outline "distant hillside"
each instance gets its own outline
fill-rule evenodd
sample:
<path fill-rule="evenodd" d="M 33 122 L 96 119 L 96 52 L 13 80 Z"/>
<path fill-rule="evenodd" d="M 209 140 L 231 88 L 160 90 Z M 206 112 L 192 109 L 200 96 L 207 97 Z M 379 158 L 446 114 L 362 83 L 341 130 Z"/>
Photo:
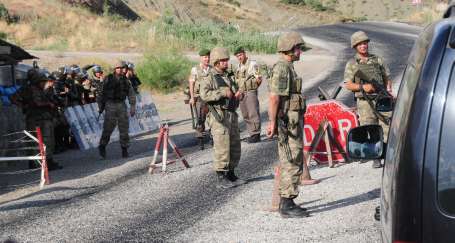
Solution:
<path fill-rule="evenodd" d="M 193 49 L 201 46 L 182 42 L 185 30 L 191 28 L 193 34 L 201 30 L 200 25 L 204 24 L 206 28 L 219 28 L 212 23 L 230 26 L 241 32 L 252 31 L 274 31 L 290 28 L 328 24 L 342 21 L 381 20 L 410 21 L 416 23 L 427 23 L 441 17 L 441 7 L 438 0 L 425 0 L 425 5 L 418 8 L 410 4 L 411 0 L 220 0 L 26 0 L 0 0 L 0 33 L 0 37 L 30 49 L 39 49 L 63 51 L 68 50 L 94 50 L 135 51 L 149 49 L 164 45 L 170 45 L 168 41 L 161 43 L 156 37 L 156 23 L 168 19 L 180 24 L 180 40 L 174 40 L 170 36 L 172 44 L 181 49 Z"/>

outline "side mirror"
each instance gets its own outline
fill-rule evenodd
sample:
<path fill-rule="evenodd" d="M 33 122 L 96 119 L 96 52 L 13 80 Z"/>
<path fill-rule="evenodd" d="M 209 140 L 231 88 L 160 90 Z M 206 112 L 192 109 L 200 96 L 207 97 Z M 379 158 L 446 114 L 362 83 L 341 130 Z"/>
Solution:
<path fill-rule="evenodd" d="M 394 102 L 393 97 L 384 96 L 377 99 L 375 107 L 376 111 L 381 112 L 389 112 L 393 110 L 393 106 Z"/>
<path fill-rule="evenodd" d="M 362 126 L 351 129 L 348 134 L 347 152 L 349 157 L 353 159 L 362 159 L 369 160 L 378 159 L 382 159 L 384 154 L 383 131 L 381 126 L 377 125 L 365 125 L 367 126 Z"/>

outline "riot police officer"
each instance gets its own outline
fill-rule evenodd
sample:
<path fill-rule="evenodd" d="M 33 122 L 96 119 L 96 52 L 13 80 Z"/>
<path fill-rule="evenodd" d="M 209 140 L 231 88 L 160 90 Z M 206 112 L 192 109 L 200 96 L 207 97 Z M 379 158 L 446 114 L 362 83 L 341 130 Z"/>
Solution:
<path fill-rule="evenodd" d="M 99 100 L 99 113 L 106 111 L 104 119 L 103 130 L 99 145 L 99 152 L 101 157 L 106 158 L 106 147 L 109 142 L 112 133 L 116 126 L 118 126 L 120 135 L 120 143 L 122 151 L 122 157 L 128 157 L 129 137 L 128 131 L 129 127 L 129 120 L 127 112 L 127 108 L 125 102 L 126 98 L 128 98 L 130 106 L 130 116 L 134 116 L 136 109 L 136 96 L 129 80 L 123 74 L 122 69 L 126 67 L 125 61 L 117 61 L 114 69 L 114 73 L 108 75 L 103 82 L 103 86 Z"/>

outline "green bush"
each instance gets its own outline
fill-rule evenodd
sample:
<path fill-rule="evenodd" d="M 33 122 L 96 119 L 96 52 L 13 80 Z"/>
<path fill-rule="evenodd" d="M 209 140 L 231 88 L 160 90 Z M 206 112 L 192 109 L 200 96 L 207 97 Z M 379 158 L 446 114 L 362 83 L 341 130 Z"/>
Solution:
<path fill-rule="evenodd" d="M 4 20 L 5 21 L 9 24 L 17 22 L 19 20 L 17 16 L 11 15 L 6 7 L 3 3 L 0 3 L 0 20 Z"/>
<path fill-rule="evenodd" d="M 276 49 L 277 37 L 273 36 L 267 36 L 262 33 L 253 31 L 241 32 L 234 26 L 230 24 L 215 23 L 211 22 L 197 23 L 186 23 L 173 21 L 174 18 L 166 17 L 159 21 L 155 24 L 156 36 L 166 43 L 178 40 L 177 41 L 182 42 L 184 46 L 191 49 L 212 48 L 216 46 L 223 46 L 230 49 L 232 51 L 239 46 L 244 46 L 247 50 L 260 53 L 275 53 Z"/>
<path fill-rule="evenodd" d="M 186 57 L 174 50 L 167 50 L 159 53 L 149 53 L 145 55 L 143 60 L 137 65 L 137 75 L 147 87 L 159 90 L 160 91 L 169 92 L 174 90 L 182 84 L 188 78 L 191 68 L 195 64 Z"/>
<path fill-rule="evenodd" d="M 0 31 L 0 39 L 5 40 L 7 39 L 7 33 L 3 32 Z"/>

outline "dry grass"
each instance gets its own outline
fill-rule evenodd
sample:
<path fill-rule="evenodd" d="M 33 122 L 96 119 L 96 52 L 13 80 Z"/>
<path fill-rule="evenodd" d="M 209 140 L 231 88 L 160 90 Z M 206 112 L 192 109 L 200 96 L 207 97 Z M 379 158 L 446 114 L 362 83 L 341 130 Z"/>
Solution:
<path fill-rule="evenodd" d="M 425 3 L 425 5 L 418 9 L 417 9 L 411 14 L 407 17 L 407 21 L 424 25 L 428 24 L 435 21 L 440 20 L 447 7 L 447 4 L 434 0 L 430 0 Z"/>
<path fill-rule="evenodd" d="M 30 49 L 63 50 L 92 50 L 105 51 L 114 50 L 118 51 L 133 50 L 139 50 L 153 47 L 154 42 L 149 30 L 151 26 L 151 22 L 132 22 L 121 19 L 114 16 L 97 16 L 82 8 L 70 7 L 56 0 L 31 0 L 26 2 L 17 0 L 1 0 L 13 14 L 20 16 L 21 20 L 19 23 L 8 25 L 5 21 L 0 21 L 0 27 L 8 36 L 11 41 Z"/>

